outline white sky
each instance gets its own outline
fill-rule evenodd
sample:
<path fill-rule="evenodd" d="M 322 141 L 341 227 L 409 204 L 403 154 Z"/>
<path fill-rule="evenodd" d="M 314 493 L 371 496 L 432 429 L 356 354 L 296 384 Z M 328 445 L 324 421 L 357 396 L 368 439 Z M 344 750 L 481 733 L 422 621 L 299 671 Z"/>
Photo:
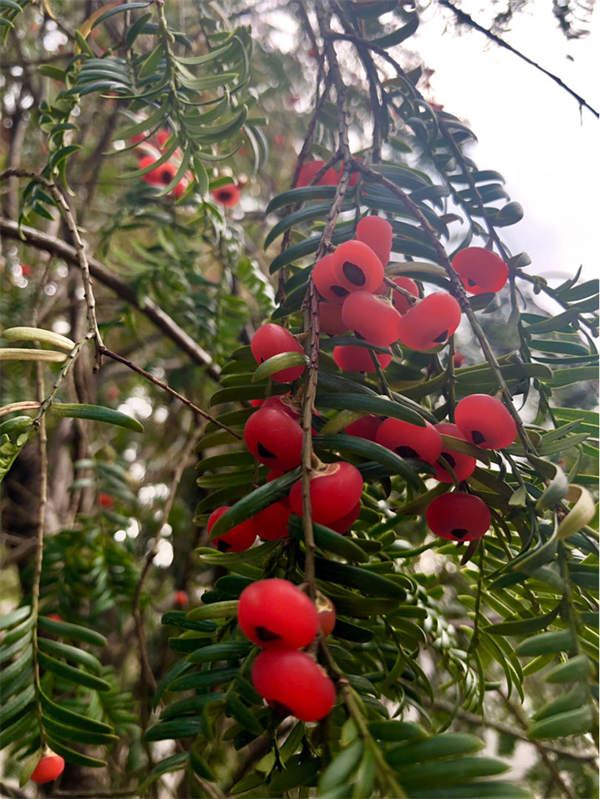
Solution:
<path fill-rule="evenodd" d="M 588 278 L 598 276 L 598 247 L 595 233 L 598 225 L 599 203 L 598 135 L 600 126 L 596 118 L 586 109 L 580 113 L 577 101 L 546 76 L 476 32 L 462 27 L 460 36 L 450 35 L 446 23 L 450 14 L 433 3 L 422 16 L 420 29 L 408 43 L 435 72 L 431 79 L 434 98 L 450 112 L 470 123 L 479 140 L 471 155 L 481 169 L 494 169 L 504 174 L 508 194 L 522 205 L 526 215 L 520 223 L 502 231 L 513 252 L 525 250 L 533 258 L 532 271 L 550 276 L 573 274 L 581 263 Z M 568 41 L 559 30 L 547 0 L 536 0 L 514 18 L 512 29 L 502 36 L 513 46 L 559 77 L 598 110 L 600 106 L 598 41 L 597 34 L 599 13 L 596 8 L 593 32 L 584 39 Z M 490 24 L 476 9 L 482 4 L 462 2 L 460 6 L 482 24 Z"/>

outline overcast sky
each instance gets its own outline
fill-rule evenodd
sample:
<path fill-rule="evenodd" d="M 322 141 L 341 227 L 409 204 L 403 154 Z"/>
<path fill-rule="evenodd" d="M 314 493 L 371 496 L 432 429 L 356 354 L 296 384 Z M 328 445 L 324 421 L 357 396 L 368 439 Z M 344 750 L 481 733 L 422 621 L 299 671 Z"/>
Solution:
<path fill-rule="evenodd" d="M 549 275 L 570 275 L 582 264 L 588 277 L 598 276 L 599 172 L 598 144 L 599 122 L 587 109 L 580 112 L 577 102 L 553 81 L 475 31 L 462 29 L 460 36 L 448 34 L 449 13 L 432 3 L 423 15 L 418 34 L 409 41 L 435 72 L 430 81 L 435 98 L 446 110 L 468 121 L 480 140 L 471 154 L 481 169 L 496 169 L 505 176 L 510 197 L 524 205 L 525 219 L 503 232 L 514 252 L 526 250 L 533 259 L 532 271 Z M 584 39 L 568 41 L 559 30 L 547 0 L 534 0 L 513 21 L 512 29 L 503 36 L 509 43 L 563 79 L 594 108 L 600 109 L 598 15 L 597 8 L 591 35 Z M 490 21 L 475 11 L 481 4 L 464 2 L 459 5 L 486 26 Z"/>

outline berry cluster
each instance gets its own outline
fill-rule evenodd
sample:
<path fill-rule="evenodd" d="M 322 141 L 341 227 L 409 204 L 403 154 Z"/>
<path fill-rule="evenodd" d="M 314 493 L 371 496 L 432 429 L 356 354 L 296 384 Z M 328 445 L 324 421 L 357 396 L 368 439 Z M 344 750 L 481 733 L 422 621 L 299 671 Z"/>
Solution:
<path fill-rule="evenodd" d="M 312 643 L 320 628 L 324 635 L 331 631 L 335 623 L 335 611 L 331 602 L 325 597 L 318 597 L 319 608 L 301 589 L 286 580 L 274 578 L 255 582 L 245 588 L 240 596 L 238 608 L 238 623 L 245 636 L 263 649 L 252 665 L 252 680 L 255 688 L 272 707 L 286 715 L 290 714 L 303 721 L 316 721 L 329 714 L 335 702 L 335 686 L 323 669 L 307 653 L 298 651 Z"/>

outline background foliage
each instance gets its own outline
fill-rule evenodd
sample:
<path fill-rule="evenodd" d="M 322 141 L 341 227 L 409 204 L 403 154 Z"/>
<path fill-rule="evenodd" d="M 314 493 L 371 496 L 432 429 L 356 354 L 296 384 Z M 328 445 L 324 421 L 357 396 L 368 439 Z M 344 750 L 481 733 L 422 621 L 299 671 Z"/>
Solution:
<path fill-rule="evenodd" d="M 473 160 L 474 132 L 427 96 L 422 65 L 404 51 L 419 24 L 418 8 L 391 0 L 297 3 L 282 12 L 299 23 L 300 38 L 293 53 L 279 46 L 277 26 L 286 22 L 268 3 L 120 3 L 0 0 L 2 47 L 2 294 L 0 461 L 3 533 L 1 719 L 7 794 L 19 796 L 46 743 L 69 764 L 52 795 L 367 797 L 590 797 L 596 786 L 598 619 L 597 590 L 598 538 L 592 495 L 597 486 L 598 440 L 595 390 L 598 282 L 574 276 L 557 286 L 532 270 L 527 253 L 509 251 L 502 232 L 524 216 L 498 172 Z M 327 461 L 337 454 L 357 464 L 367 482 L 359 519 L 346 538 L 315 525 L 316 584 L 336 605 L 339 624 L 317 655 L 338 682 L 338 703 L 326 721 L 313 725 L 278 717 L 263 704 L 248 678 L 255 651 L 237 630 L 234 606 L 245 585 L 266 575 L 302 582 L 309 558 L 297 518 L 284 542 L 265 542 L 242 554 L 217 552 L 204 529 L 209 512 L 224 504 L 234 505 L 219 523 L 221 533 L 289 491 L 290 476 L 268 483 L 239 439 L 253 400 L 282 389 L 257 370 L 248 345 L 255 328 L 269 317 L 296 333 L 311 332 L 304 309 L 314 257 L 352 236 L 359 216 L 381 211 L 394 227 L 394 259 L 387 272 L 412 276 L 426 293 L 436 288 L 459 292 L 446 258 L 467 244 L 492 245 L 510 264 L 510 282 L 501 294 L 464 299 L 464 321 L 450 345 L 434 355 L 398 350 L 385 376 L 342 375 L 331 360 L 335 338 L 306 336 L 307 354 L 320 354 L 318 382 L 300 381 L 296 396 L 306 404 L 316 388 L 315 451 Z M 343 432 L 349 412 L 445 419 L 462 395 L 501 388 L 524 420 L 519 441 L 501 453 L 471 449 L 480 461 L 469 485 L 493 510 L 493 526 L 479 547 L 433 540 L 421 514 L 439 489 L 418 464 Z M 301 162 L 317 158 L 361 177 L 354 185 L 292 187 Z M 586 4 L 553 4 L 567 36 L 585 32 Z M 227 209 L 211 192 L 234 184 L 241 187 L 241 204 Z M 156 165 L 173 164 L 169 180 L 158 187 L 146 181 Z M 511 4 L 495 23 L 500 32 L 520 4 Z M 154 152 L 154 164 L 140 168 L 139 155 Z M 154 142 L 159 131 L 169 131 L 161 151 Z M 457 349 L 467 360 L 455 368 Z"/>

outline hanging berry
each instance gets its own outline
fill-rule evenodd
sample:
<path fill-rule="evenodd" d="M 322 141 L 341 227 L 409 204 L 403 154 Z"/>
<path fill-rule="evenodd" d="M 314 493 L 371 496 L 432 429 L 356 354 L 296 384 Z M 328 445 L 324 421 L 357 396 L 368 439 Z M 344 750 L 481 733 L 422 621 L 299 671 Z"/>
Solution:
<path fill-rule="evenodd" d="M 307 186 L 313 184 L 314 176 L 325 166 L 325 162 L 321 160 L 312 160 L 305 163 L 301 166 L 296 184 L 296 188 Z M 339 175 L 330 167 L 314 185 L 336 185 L 339 181 Z"/>
<path fill-rule="evenodd" d="M 442 452 L 442 444 L 440 432 L 426 420 L 424 428 L 396 418 L 388 418 L 382 422 L 377 431 L 376 442 L 395 452 L 403 458 L 416 458 L 433 465 L 437 460 Z"/>
<path fill-rule="evenodd" d="M 373 414 L 369 414 L 351 423 L 344 428 L 344 432 L 351 435 L 373 441 L 376 441 L 377 432 L 382 422 L 382 418 Z"/>
<path fill-rule="evenodd" d="M 380 217 L 374 215 L 370 215 L 362 218 L 358 223 L 356 230 L 356 239 L 368 245 L 375 253 L 384 267 L 389 261 L 392 247 L 393 233 L 392 227 L 388 221 Z"/>
<path fill-rule="evenodd" d="M 324 464 L 320 470 L 312 473 L 310 484 L 311 513 L 314 521 L 325 525 L 340 519 L 350 513 L 360 501 L 363 487 L 363 478 L 356 467 L 346 462 L 341 461 L 330 464 Z M 290 505 L 293 512 L 299 516 L 303 516 L 302 489 L 302 480 L 293 485 L 289 495 Z"/>
<path fill-rule="evenodd" d="M 64 770 L 65 763 L 64 759 L 50 750 L 47 750 L 48 753 L 41 757 L 32 774 L 30 780 L 38 784 L 46 783 L 54 780 L 61 775 Z"/>
<path fill-rule="evenodd" d="M 399 339 L 401 316 L 389 301 L 384 298 L 366 291 L 359 291 L 349 294 L 344 301 L 342 308 L 342 318 L 347 328 L 353 331 L 369 343 L 379 346 L 388 346 Z"/>
<path fill-rule="evenodd" d="M 392 290 L 392 301 L 394 306 L 399 313 L 403 315 L 412 307 L 413 303 L 411 303 L 409 299 L 400 292 Z M 404 289 L 417 299 L 419 296 L 419 292 L 417 284 L 412 279 L 402 276 L 392 277 L 393 282 L 401 288 Z"/>
<path fill-rule="evenodd" d="M 259 365 L 269 358 L 275 355 L 288 352 L 304 352 L 302 347 L 291 333 L 281 326 L 271 323 L 267 323 L 258 328 L 254 334 L 250 343 L 252 354 Z M 304 371 L 305 367 L 301 365 L 284 369 L 272 374 L 271 378 L 277 382 L 290 383 L 297 379 Z"/>
<path fill-rule="evenodd" d="M 173 599 L 173 604 L 178 607 L 183 608 L 187 607 L 189 604 L 189 598 L 187 593 L 183 590 L 179 590 L 174 592 Z"/>
<path fill-rule="evenodd" d="M 328 523 L 328 527 L 336 532 L 343 534 L 347 533 L 358 518 L 360 514 L 361 508 L 360 502 L 358 502 L 350 512 L 344 516 Z"/>
<path fill-rule="evenodd" d="M 480 247 L 467 247 L 456 254 L 452 261 L 452 267 L 460 277 L 466 291 L 474 295 L 491 292 L 497 292 L 502 289 L 508 279 L 508 266 L 499 255 L 487 249 Z"/>
<path fill-rule="evenodd" d="M 267 507 L 254 516 L 254 525 L 260 538 L 271 541 L 288 537 L 288 523 L 291 512 L 287 501 L 278 501 Z"/>
<path fill-rule="evenodd" d="M 333 357 L 335 362 L 342 371 L 374 373 L 376 370 L 376 366 L 371 355 L 371 351 L 365 347 L 351 346 L 334 346 Z M 374 354 L 383 370 L 388 367 L 392 359 L 391 354 L 378 352 Z"/>
<path fill-rule="evenodd" d="M 303 721 L 316 721 L 328 715 L 335 703 L 335 686 L 322 668 L 308 654 L 292 649 L 261 652 L 254 661 L 252 669 L 252 682 L 259 694 L 275 709 L 285 714 L 290 714 Z"/>
<path fill-rule="evenodd" d="M 429 505 L 426 510 L 426 520 L 429 527 L 436 535 L 445 539 L 459 541 L 469 541 L 481 538 L 489 528 L 491 521 L 491 515 L 489 509 L 482 499 L 477 496 L 461 492 L 453 492 L 436 497 Z"/>
<path fill-rule="evenodd" d="M 453 469 L 456 478 L 459 482 L 468 479 L 474 471 L 476 464 L 476 459 L 469 455 L 444 447 L 441 454 Z M 443 422 L 434 425 L 440 434 L 444 434 L 467 441 L 467 438 L 456 424 Z M 441 482 L 449 483 L 454 482 L 452 476 L 448 470 L 436 463 L 434 467 L 436 479 Z"/>
<path fill-rule="evenodd" d="M 384 273 L 382 264 L 375 252 L 365 243 L 356 240 L 352 240 L 340 244 L 333 253 L 333 275 L 337 284 L 348 292 L 363 291 L 374 292 L 382 282 Z"/>
<path fill-rule="evenodd" d="M 512 444 L 516 437 L 517 430 L 515 421 L 506 407 L 501 401 L 494 397 L 486 394 L 474 394 L 466 397 L 457 404 L 455 411 L 455 422 L 468 439 L 478 446 L 487 449 L 502 449 Z"/>
<path fill-rule="evenodd" d="M 244 428 L 244 439 L 249 450 L 257 459 L 269 467 L 285 472 L 300 465 L 302 446 L 302 427 L 284 411 L 275 407 L 262 407 L 249 417 Z"/>
<path fill-rule="evenodd" d="M 211 191 L 211 195 L 216 202 L 226 207 L 234 207 L 240 202 L 240 190 L 238 186 L 234 184 L 229 184 Z"/>
<path fill-rule="evenodd" d="M 348 331 L 347 327 L 344 323 L 342 317 L 342 305 L 323 301 L 319 303 L 318 308 L 320 332 L 333 336 L 342 335 Z"/>
<path fill-rule="evenodd" d="M 342 286 L 334 275 L 334 271 L 335 260 L 333 254 L 329 254 L 322 257 L 315 265 L 312 271 L 312 278 L 319 294 L 324 300 L 335 305 L 341 305 L 346 297 L 349 293 L 348 289 Z"/>
<path fill-rule="evenodd" d="M 212 539 L 211 543 L 215 545 L 220 551 L 225 552 L 229 551 L 240 552 L 247 550 L 254 543 L 257 533 L 252 518 L 234 527 L 222 535 Z M 214 511 L 210 516 L 207 523 L 207 531 L 210 535 L 212 528 L 218 519 L 228 510 L 230 506 L 222 506 Z"/>
<path fill-rule="evenodd" d="M 399 338 L 402 344 L 411 349 L 418 351 L 427 351 L 438 347 L 446 342 L 450 336 L 454 333 L 460 322 L 461 312 L 458 302 L 450 294 L 440 292 L 429 295 L 409 309 L 401 318 L 400 334 Z"/>
<path fill-rule="evenodd" d="M 245 588 L 241 593 L 238 606 L 238 623 L 244 635 L 259 646 L 268 649 L 299 649 L 308 645 L 315 637 L 319 628 L 317 609 L 311 599 L 294 584 L 284 579 L 272 578 L 255 582 Z"/>

